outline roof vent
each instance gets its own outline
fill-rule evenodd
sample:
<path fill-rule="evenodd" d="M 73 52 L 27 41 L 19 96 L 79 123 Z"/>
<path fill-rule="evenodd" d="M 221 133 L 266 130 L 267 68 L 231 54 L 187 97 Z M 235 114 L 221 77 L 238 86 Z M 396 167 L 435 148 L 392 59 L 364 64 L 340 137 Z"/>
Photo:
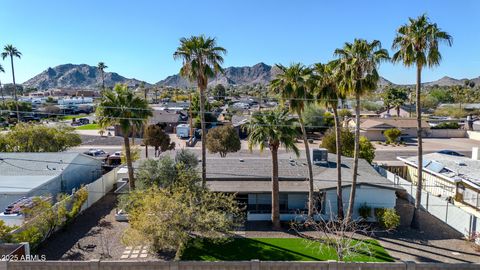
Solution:
<path fill-rule="evenodd" d="M 240 157 L 239 162 L 244 162 L 244 159 L 241 159 Z"/>
<path fill-rule="evenodd" d="M 323 148 L 317 148 L 319 149 L 314 149 L 313 148 L 311 157 L 312 161 L 313 164 L 326 163 L 328 162 L 328 153 L 327 149 Z"/>

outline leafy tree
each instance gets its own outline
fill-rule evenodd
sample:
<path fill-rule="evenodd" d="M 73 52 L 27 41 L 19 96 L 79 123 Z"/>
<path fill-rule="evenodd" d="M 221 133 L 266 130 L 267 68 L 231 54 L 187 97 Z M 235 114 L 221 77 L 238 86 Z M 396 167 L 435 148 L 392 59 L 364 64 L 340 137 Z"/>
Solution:
<path fill-rule="evenodd" d="M 340 116 L 338 111 L 339 101 L 344 98 L 343 93 L 338 89 L 336 81 L 337 81 L 336 75 L 334 72 L 336 62 L 331 62 L 327 64 L 318 63 L 314 65 L 314 77 L 315 92 L 318 102 L 324 104 L 327 108 L 331 108 L 333 112 L 334 127 L 335 133 L 335 149 L 342 149 L 341 135 Z M 342 193 L 343 189 L 342 185 L 341 160 L 342 154 L 335 150 L 336 155 L 337 183 L 337 216 L 341 221 L 344 217 L 343 204 L 343 197 Z"/>
<path fill-rule="evenodd" d="M 3 60 L 5 60 L 5 58 L 10 57 L 11 66 L 12 72 L 13 83 L 14 93 L 14 97 L 16 108 L 17 119 L 19 120 L 20 119 L 19 114 L 17 91 L 15 76 L 14 63 L 13 58 L 15 57 L 20 59 L 22 55 L 22 54 L 17 48 L 12 45 L 5 45 L 4 50 L 1 54 Z"/>
<path fill-rule="evenodd" d="M 32 107 L 31 103 L 25 102 L 20 101 L 18 102 L 14 100 L 7 100 L 0 105 L 1 110 L 15 111 L 17 107 L 20 110 L 18 111 L 26 112 L 30 112 L 32 111 Z"/>
<path fill-rule="evenodd" d="M 193 152 L 189 150 L 183 149 L 182 149 L 176 153 L 175 158 L 175 162 L 178 164 L 182 164 L 188 169 L 195 168 L 197 167 L 199 162 L 198 159 L 197 155 Z"/>
<path fill-rule="evenodd" d="M 144 136 L 144 142 L 145 146 L 149 145 L 155 147 L 155 157 L 159 157 L 161 153 L 166 151 L 175 149 L 175 142 L 171 142 L 170 136 L 163 130 L 161 126 L 157 125 L 150 125 L 145 129 Z"/>
<path fill-rule="evenodd" d="M 137 96 L 125 85 L 117 84 L 112 91 L 104 92 L 100 103 L 96 111 L 97 116 L 101 127 L 105 127 L 113 125 L 119 125 L 123 135 L 126 161 L 128 169 L 129 183 L 131 190 L 135 189 L 135 183 L 130 146 L 129 135 L 134 127 L 140 128 L 152 114 L 152 110 L 145 100 Z"/>
<path fill-rule="evenodd" d="M 248 141 L 248 146 L 251 151 L 257 144 L 262 152 L 266 148 L 270 149 L 272 161 L 272 207 L 271 216 L 274 229 L 280 229 L 279 198 L 278 162 L 278 150 L 280 146 L 284 147 L 287 151 L 292 150 L 298 157 L 299 153 L 299 150 L 295 144 L 296 138 L 298 134 L 294 126 L 296 120 L 288 116 L 288 111 L 278 109 L 274 110 L 267 110 L 253 114 L 246 126 L 249 134 Z"/>
<path fill-rule="evenodd" d="M 341 155 L 348 157 L 354 157 L 354 153 L 355 135 L 351 131 L 346 128 L 342 128 L 340 132 L 341 150 Z M 365 137 L 361 135 L 359 142 L 360 142 L 359 153 L 359 158 L 367 160 L 370 164 L 375 157 L 375 148 L 371 142 Z M 329 129 L 325 134 L 323 138 L 322 137 L 321 147 L 326 148 L 329 152 L 333 153 L 337 153 L 337 147 L 336 143 L 337 141 L 335 131 L 334 129 Z"/>
<path fill-rule="evenodd" d="M 451 89 L 439 88 L 434 88 L 429 91 L 428 95 L 436 99 L 438 102 L 443 103 L 453 103 L 454 101 L 454 99 L 450 90 Z"/>
<path fill-rule="evenodd" d="M 180 71 L 181 76 L 188 78 L 192 82 L 196 82 L 200 95 L 200 111 L 202 135 L 202 185 L 206 185 L 206 141 L 205 98 L 205 94 L 208 84 L 208 79 L 215 76 L 218 72 L 222 72 L 221 64 L 223 63 L 223 55 L 227 53 L 224 48 L 217 46 L 215 38 L 206 37 L 202 35 L 200 36 L 193 36 L 189 38 L 180 38 L 180 45 L 174 53 L 174 59 L 183 59 L 183 65 Z"/>
<path fill-rule="evenodd" d="M 225 100 L 226 92 L 226 91 L 225 87 L 221 84 L 217 84 L 213 89 L 212 93 L 215 99 L 218 100 Z"/>
<path fill-rule="evenodd" d="M 304 124 L 306 130 L 311 132 L 314 131 L 322 131 L 326 130 L 326 126 L 330 125 L 331 127 L 333 124 L 333 116 L 328 112 L 327 112 L 317 104 L 310 103 L 306 106 L 302 115 Z"/>
<path fill-rule="evenodd" d="M 190 105 L 191 107 L 192 115 L 194 118 L 194 123 L 193 125 L 197 128 L 201 128 L 201 118 L 199 114 L 200 110 L 200 98 L 198 94 L 199 93 L 196 93 L 192 95 L 192 101 Z M 206 102 L 204 106 L 205 116 L 205 126 L 210 127 L 213 123 L 217 122 L 217 119 L 213 111 L 212 105 L 210 103 Z"/>
<path fill-rule="evenodd" d="M 384 91 L 383 95 L 383 99 L 385 104 L 387 108 L 387 113 L 390 113 L 390 108 L 393 107 L 396 109 L 398 118 L 400 115 L 400 107 L 405 104 L 405 103 L 408 99 L 408 94 L 406 90 L 399 88 L 390 86 Z"/>
<path fill-rule="evenodd" d="M 353 212 L 358 174 L 358 161 L 360 149 L 360 97 L 365 94 L 376 89 L 380 77 L 377 69 L 380 63 L 389 59 L 388 51 L 381 48 L 381 43 L 377 39 L 371 42 L 361 39 L 355 39 L 353 43 L 346 43 L 342 49 L 336 49 L 335 54 L 337 57 L 336 71 L 338 75 L 338 87 L 343 93 L 355 96 L 355 106 L 356 116 L 354 158 L 352 182 L 348 208 L 346 217 L 348 221 L 351 217 Z"/>
<path fill-rule="evenodd" d="M 234 195 L 211 192 L 197 184 L 200 180 L 196 172 L 191 170 L 181 170 L 174 183 L 169 189 L 162 189 L 154 187 L 144 190 L 136 190 L 130 193 L 123 201 L 129 216 L 129 227 L 125 232 L 123 236 L 124 243 L 130 245 L 136 245 L 148 243 L 152 252 L 157 253 L 161 251 L 174 251 L 176 259 L 180 258 L 187 243 L 197 235 L 202 237 L 216 239 L 229 234 L 236 224 L 234 219 L 239 216 L 240 212 Z"/>
<path fill-rule="evenodd" d="M 150 188 L 154 186 L 162 188 L 171 186 L 177 175 L 176 162 L 169 156 L 165 156 L 157 160 L 151 159 L 147 159 L 142 162 L 139 167 L 136 174 L 137 180 L 138 185 L 140 189 L 145 189 Z"/>
<path fill-rule="evenodd" d="M 396 128 L 392 128 L 392 129 L 385 130 L 383 135 L 386 137 L 387 141 L 387 143 L 395 143 L 400 136 L 401 136 L 401 132 L 400 130 Z"/>
<path fill-rule="evenodd" d="M 439 50 L 439 44 L 445 43 L 451 47 L 453 39 L 447 32 L 441 30 L 436 23 L 432 23 L 427 16 L 424 14 L 416 18 L 409 18 L 409 22 L 399 27 L 393 42 L 392 48 L 396 51 L 393 56 L 393 62 L 400 62 L 407 67 L 416 66 L 417 75 L 416 86 L 416 104 L 418 159 L 417 163 L 418 175 L 417 189 L 414 212 L 411 225 L 415 228 L 419 228 L 418 219 L 418 211 L 421 206 L 422 175 L 423 161 L 422 135 L 421 94 L 421 78 L 423 67 L 434 67 L 439 65 L 441 61 L 441 54 Z"/>
<path fill-rule="evenodd" d="M 338 111 L 339 118 L 342 120 L 344 120 L 345 117 L 350 118 L 353 116 L 352 112 L 350 110 L 346 109 L 342 109 Z"/>
<path fill-rule="evenodd" d="M 303 113 L 307 103 L 311 100 L 313 87 L 311 79 L 312 77 L 312 70 L 299 63 L 295 63 L 287 67 L 277 64 L 276 66 L 280 72 L 276 75 L 275 79 L 271 81 L 270 88 L 273 93 L 280 95 L 283 101 L 289 101 L 289 110 L 297 115 L 300 126 L 302 137 L 304 143 L 307 162 L 309 186 L 308 205 L 308 214 L 309 216 L 313 215 L 314 208 L 313 195 L 313 172 L 312 163 L 310 155 L 310 151 L 305 124 L 303 120 Z"/>
<path fill-rule="evenodd" d="M 24 123 L 20 123 L 11 129 L 9 133 L 0 134 L 0 152 L 59 152 L 64 151 L 71 147 L 77 146 L 81 144 L 81 139 L 80 137 L 73 128 L 66 126 L 60 126 L 54 127 Z"/>
<path fill-rule="evenodd" d="M 219 153 L 221 157 L 226 157 L 227 153 L 231 153 L 239 151 L 241 148 L 241 142 L 236 130 L 231 126 L 222 126 L 211 129 L 207 135 L 207 149 L 212 153 Z"/>
<path fill-rule="evenodd" d="M 106 90 L 105 89 L 105 69 L 109 68 L 108 67 L 104 62 L 99 62 L 97 66 L 98 71 L 100 71 L 102 82 L 102 91 Z"/>

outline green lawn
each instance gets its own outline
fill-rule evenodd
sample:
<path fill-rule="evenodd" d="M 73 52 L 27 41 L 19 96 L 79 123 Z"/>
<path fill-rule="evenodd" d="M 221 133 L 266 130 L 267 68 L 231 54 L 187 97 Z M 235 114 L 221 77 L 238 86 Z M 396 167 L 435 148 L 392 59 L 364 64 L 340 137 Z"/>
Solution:
<path fill-rule="evenodd" d="M 100 129 L 99 125 L 97 124 L 95 124 L 91 123 L 93 124 L 88 124 L 76 127 L 77 130 L 95 130 Z"/>
<path fill-rule="evenodd" d="M 256 259 L 266 261 L 314 261 L 337 260 L 336 252 L 331 248 L 319 243 L 299 238 L 233 238 L 222 241 L 215 241 L 204 239 L 196 239 L 190 242 L 182 256 L 182 260 L 219 261 L 248 260 Z M 370 254 L 357 254 L 346 260 L 360 262 L 392 262 L 394 260 L 377 241 L 368 239 Z"/>
<path fill-rule="evenodd" d="M 89 114 L 79 114 L 77 115 L 64 115 L 59 117 L 59 119 L 64 120 L 72 120 L 74 118 L 78 119 L 81 118 L 89 116 Z"/>

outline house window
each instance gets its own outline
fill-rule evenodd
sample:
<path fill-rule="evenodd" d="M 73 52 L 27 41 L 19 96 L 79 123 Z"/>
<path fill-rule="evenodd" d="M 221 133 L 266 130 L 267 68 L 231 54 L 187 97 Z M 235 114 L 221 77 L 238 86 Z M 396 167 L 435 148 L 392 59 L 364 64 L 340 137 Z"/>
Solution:
<path fill-rule="evenodd" d="M 247 210 L 251 213 L 262 214 L 271 213 L 271 193 L 262 193 L 258 194 L 248 194 L 248 203 Z M 288 213 L 288 194 L 280 193 L 279 196 L 279 203 L 280 213 Z"/>

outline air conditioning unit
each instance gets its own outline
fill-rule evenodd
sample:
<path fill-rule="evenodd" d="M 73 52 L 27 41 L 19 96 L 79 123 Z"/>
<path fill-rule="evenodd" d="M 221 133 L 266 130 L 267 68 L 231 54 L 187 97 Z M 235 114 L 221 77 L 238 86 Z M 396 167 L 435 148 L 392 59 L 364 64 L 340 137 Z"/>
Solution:
<path fill-rule="evenodd" d="M 317 148 L 319 149 L 314 149 L 313 148 L 311 157 L 312 159 L 312 163 L 315 164 L 327 163 L 328 161 L 328 153 L 327 149 L 323 148 Z"/>

